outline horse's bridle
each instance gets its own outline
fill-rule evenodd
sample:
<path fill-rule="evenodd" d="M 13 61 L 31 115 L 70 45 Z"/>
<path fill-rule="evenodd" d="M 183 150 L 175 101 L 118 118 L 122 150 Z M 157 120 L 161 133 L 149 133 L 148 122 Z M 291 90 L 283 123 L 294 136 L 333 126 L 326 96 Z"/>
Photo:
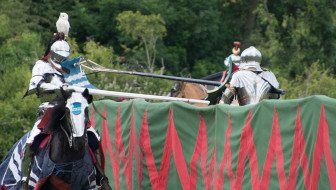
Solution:
<path fill-rule="evenodd" d="M 73 125 L 71 123 L 69 120 L 69 117 L 66 117 L 66 114 L 69 114 L 69 109 L 68 111 L 65 107 L 65 111 L 66 110 L 63 115 L 60 119 L 61 123 L 60 121 L 60 126 L 62 130 L 65 134 L 67 138 L 69 145 L 69 146 L 71 149 L 73 145 L 73 141 L 72 128 L 70 127 L 69 130 L 70 130 L 69 133 L 70 133 L 69 135 L 67 131 L 64 127 L 62 123 L 62 119 L 66 118 L 64 119 L 66 119 L 66 124 L 69 126 Z"/>

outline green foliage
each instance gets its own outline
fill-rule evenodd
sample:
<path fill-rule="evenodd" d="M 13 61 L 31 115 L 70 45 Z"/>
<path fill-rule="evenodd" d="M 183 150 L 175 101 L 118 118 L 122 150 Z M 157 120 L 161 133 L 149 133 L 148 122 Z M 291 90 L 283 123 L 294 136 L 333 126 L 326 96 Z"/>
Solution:
<path fill-rule="evenodd" d="M 0 17 L 0 40 L 2 41 L 7 38 L 11 34 L 10 27 L 10 20 L 7 15 L 1 14 Z"/>
<path fill-rule="evenodd" d="M 143 15 L 139 12 L 126 11 L 119 14 L 116 19 L 118 23 L 117 28 L 125 35 L 130 36 L 134 40 L 139 40 L 140 42 L 139 46 L 143 48 L 145 54 L 141 56 L 136 56 L 135 63 L 143 64 L 149 72 L 154 72 L 155 68 L 156 55 L 157 49 L 157 41 L 163 38 L 166 34 L 166 29 L 164 21 L 160 15 Z"/>
<path fill-rule="evenodd" d="M 288 89 L 288 91 L 284 98 L 289 99 L 301 98 L 312 95 L 326 95 L 332 97 L 336 97 L 336 78 L 331 76 L 329 70 L 324 69 L 320 62 L 315 62 L 309 67 L 305 68 L 304 73 L 299 75 L 293 80 L 286 80 L 282 79 L 281 83 L 284 89 Z"/>
<path fill-rule="evenodd" d="M 10 147 L 26 132 L 32 128 L 34 122 L 37 118 L 35 113 L 40 102 L 36 97 L 27 97 L 23 99 L 23 97 L 27 89 L 31 75 L 31 69 L 26 65 L 22 65 L 17 67 L 12 67 L 12 70 L 6 72 L 0 76 L 0 84 L 1 88 L 0 95 L 0 107 L 1 105 L 0 114 L 0 136 L 4 138 L 0 138 L 0 159 L 4 157 L 9 147 Z"/>
<path fill-rule="evenodd" d="M 42 48 L 40 43 L 40 39 L 38 35 L 34 33 L 22 32 L 24 33 L 18 34 L 18 35 L 8 39 L 0 46 L 0 73 L 4 72 L 10 68 L 16 67 L 22 64 L 29 64 L 33 66 L 34 62 L 34 60 L 38 59 L 42 53 Z"/>
<path fill-rule="evenodd" d="M 214 64 L 211 62 L 207 60 L 200 60 L 198 61 L 197 61 L 194 67 L 193 77 L 194 76 L 196 78 L 200 78 L 208 75 L 213 74 L 212 70 L 221 70 L 221 66 L 222 68 L 224 64 L 222 65 L 218 64 Z"/>

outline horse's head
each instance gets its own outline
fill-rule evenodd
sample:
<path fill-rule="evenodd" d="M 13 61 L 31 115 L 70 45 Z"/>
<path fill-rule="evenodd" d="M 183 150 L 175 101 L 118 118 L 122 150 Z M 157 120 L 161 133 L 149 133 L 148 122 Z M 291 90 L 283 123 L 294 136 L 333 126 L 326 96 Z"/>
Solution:
<path fill-rule="evenodd" d="M 65 109 L 65 117 L 68 123 L 71 128 L 70 130 L 73 137 L 82 137 L 85 133 L 88 120 L 88 107 L 89 105 L 92 101 L 92 95 L 89 95 L 88 90 L 89 89 L 84 89 L 86 90 L 82 93 L 70 91 L 62 91 L 63 96 L 66 100 Z"/>
<path fill-rule="evenodd" d="M 174 97 L 180 97 L 181 92 L 184 84 L 182 83 L 184 82 L 176 82 L 172 88 L 171 88 L 169 96 Z"/>

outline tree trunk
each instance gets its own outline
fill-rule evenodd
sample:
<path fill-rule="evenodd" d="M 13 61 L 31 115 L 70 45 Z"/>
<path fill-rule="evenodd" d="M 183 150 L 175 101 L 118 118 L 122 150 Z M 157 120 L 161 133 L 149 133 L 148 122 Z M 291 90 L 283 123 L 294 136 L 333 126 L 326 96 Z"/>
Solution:
<path fill-rule="evenodd" d="M 244 31 L 244 37 L 243 44 L 247 44 L 250 40 L 250 36 L 254 28 L 255 23 L 256 15 L 254 12 L 258 6 L 259 0 L 250 0 L 250 5 L 249 3 L 248 11 L 246 15 L 246 21 Z"/>

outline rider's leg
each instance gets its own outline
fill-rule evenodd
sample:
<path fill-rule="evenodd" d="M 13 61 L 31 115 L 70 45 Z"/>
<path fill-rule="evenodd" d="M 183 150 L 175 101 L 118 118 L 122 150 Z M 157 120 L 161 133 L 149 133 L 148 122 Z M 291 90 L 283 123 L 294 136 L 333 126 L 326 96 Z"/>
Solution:
<path fill-rule="evenodd" d="M 31 165 L 33 155 L 33 151 L 31 149 L 31 144 L 33 143 L 34 139 L 37 135 L 41 133 L 41 131 L 38 127 L 39 123 L 41 122 L 41 118 L 35 122 L 35 123 L 27 139 L 25 146 L 25 150 L 24 155 L 22 161 L 22 181 L 28 181 L 29 175 L 30 175 Z"/>
<path fill-rule="evenodd" d="M 237 89 L 237 94 L 239 105 L 242 106 L 247 105 L 249 98 L 249 96 L 245 88 L 246 87 L 242 87 Z"/>
<path fill-rule="evenodd" d="M 88 143 L 90 148 L 94 154 L 93 156 L 96 157 L 93 159 L 97 162 L 94 162 L 95 168 L 96 168 L 97 178 L 96 176 L 97 185 L 101 186 L 105 184 L 106 185 L 108 185 L 108 180 L 106 176 L 105 175 L 102 164 L 103 158 L 103 153 L 101 144 L 100 137 L 96 130 L 91 126 L 87 129 L 88 139 Z"/>
<path fill-rule="evenodd" d="M 38 119 L 35 123 L 27 139 L 25 146 L 25 150 L 24 155 L 22 161 L 22 181 L 26 181 L 26 182 L 30 181 L 26 178 L 29 178 L 31 168 L 32 158 L 34 156 L 34 152 L 31 148 L 31 146 L 34 141 L 35 137 L 41 133 L 41 130 L 50 118 L 51 113 L 52 109 L 52 105 L 48 103 L 42 103 L 39 107 L 37 112 L 38 118 Z"/>
<path fill-rule="evenodd" d="M 222 96 L 222 101 L 226 104 L 231 104 L 233 100 L 235 93 L 235 89 L 230 87 L 227 87 L 223 93 Z"/>

